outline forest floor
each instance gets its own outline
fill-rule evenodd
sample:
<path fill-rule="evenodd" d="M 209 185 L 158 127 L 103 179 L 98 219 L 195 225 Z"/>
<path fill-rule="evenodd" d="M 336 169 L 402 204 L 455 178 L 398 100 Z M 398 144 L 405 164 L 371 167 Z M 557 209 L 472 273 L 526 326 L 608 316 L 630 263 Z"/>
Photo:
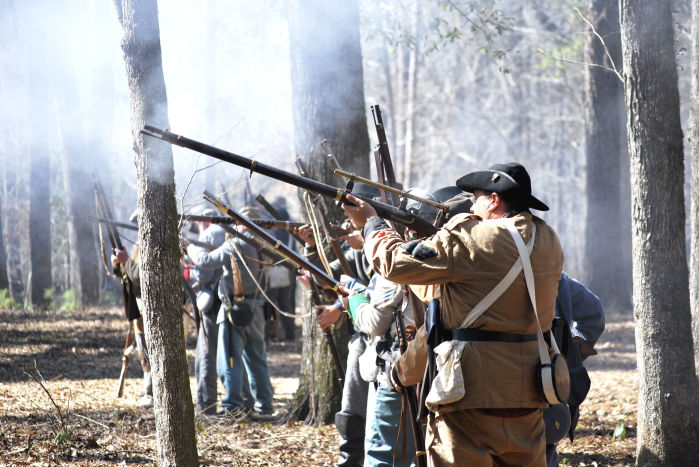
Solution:
<path fill-rule="evenodd" d="M 141 369 L 136 357 L 130 363 L 123 399 L 115 396 L 125 329 L 122 311 L 116 308 L 96 308 L 67 312 L 46 311 L 0 310 L 0 466 L 49 465 L 154 465 L 157 457 L 153 409 L 141 409 L 137 403 L 141 389 Z M 599 354 L 586 362 L 593 386 L 582 408 L 576 438 L 572 443 L 566 439 L 559 444 L 560 464 L 580 466 L 633 466 L 636 441 L 636 363 L 633 322 L 630 313 L 608 313 L 606 330 L 597 346 Z M 306 465 L 311 466 L 332 465 L 335 460 L 338 437 L 333 425 L 316 428 L 295 422 L 245 420 L 233 422 L 210 417 L 196 417 L 197 441 L 201 462 L 207 465 Z M 272 342 L 267 351 L 277 407 L 282 415 L 290 404 L 297 386 L 301 348 L 300 343 Z M 190 329 L 187 354 L 190 365 L 190 383 L 194 395 L 194 334 Z M 614 439 L 613 432 L 620 421 L 626 426 L 626 439 Z M 29 375 L 45 380 L 42 385 Z"/>

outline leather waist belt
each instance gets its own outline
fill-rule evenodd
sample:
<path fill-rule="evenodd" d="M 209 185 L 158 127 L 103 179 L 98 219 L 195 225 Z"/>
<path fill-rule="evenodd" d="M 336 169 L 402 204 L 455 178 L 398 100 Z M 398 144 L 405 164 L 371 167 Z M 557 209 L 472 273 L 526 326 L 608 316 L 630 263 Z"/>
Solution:
<path fill-rule="evenodd" d="M 477 409 L 481 412 L 487 415 L 499 417 L 509 418 L 513 418 L 525 416 L 530 414 L 540 409 L 530 408 L 503 408 L 501 409 Z"/>
<path fill-rule="evenodd" d="M 442 341 L 456 340 L 459 341 L 491 341 L 517 343 L 537 341 L 537 334 L 518 334 L 484 330 L 473 328 L 459 328 L 443 330 L 439 333 Z"/>

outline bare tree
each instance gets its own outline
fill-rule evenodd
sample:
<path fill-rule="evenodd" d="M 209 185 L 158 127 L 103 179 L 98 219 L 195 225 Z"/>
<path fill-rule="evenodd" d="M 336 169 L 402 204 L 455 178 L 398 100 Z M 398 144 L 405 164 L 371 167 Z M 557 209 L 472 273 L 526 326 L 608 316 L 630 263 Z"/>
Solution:
<path fill-rule="evenodd" d="M 673 41 L 673 24 L 670 3 L 651 0 L 620 0 L 620 12 L 628 137 L 631 173 L 633 242 L 633 294 L 639 378 L 637 465 L 689 465 L 696 461 L 696 447 L 699 443 L 699 403 L 693 358 L 685 235 L 683 139 L 680 120 L 678 82 Z"/>
<path fill-rule="evenodd" d="M 357 0 L 335 3 L 331 9 L 321 0 L 293 0 L 288 5 L 291 64 L 292 98 L 294 113 L 294 143 L 296 155 L 303 160 L 311 178 L 331 184 L 336 184 L 336 180 L 319 144 L 326 138 L 342 168 L 367 176 L 369 167 L 369 141 L 366 121 Z M 296 398 L 295 409 L 301 418 L 314 413 L 316 424 L 331 423 L 340 405 L 340 388 L 336 381 L 332 362 L 322 332 L 312 332 L 318 327 L 312 316 L 304 324 L 304 344 L 300 383 Z M 346 332 L 334 332 L 338 349 L 345 348 L 349 337 Z M 337 209 L 334 215 L 340 217 Z"/>
<path fill-rule="evenodd" d="M 5 211 L 0 208 L 0 289 L 9 289 L 9 280 L 7 272 L 6 256 L 5 251 L 5 247 L 3 233 L 3 229 L 1 225 L 2 221 L 2 213 Z M 0 194 L 0 206 L 2 206 L 3 199 Z"/>
<path fill-rule="evenodd" d="M 630 248 L 630 238 L 626 238 L 626 226 L 630 221 L 629 213 L 622 210 L 622 178 L 628 175 L 621 170 L 625 167 L 623 160 L 627 158 L 626 137 L 624 124 L 623 83 L 615 70 L 621 68 L 621 43 L 617 0 L 587 0 L 587 19 L 591 26 L 587 33 L 585 48 L 585 62 L 589 64 L 585 69 L 585 148 L 587 168 L 586 175 L 586 197 L 588 205 L 586 221 L 585 252 L 588 286 L 608 305 L 618 305 L 624 308 L 630 307 L 631 277 L 623 251 Z"/>
<path fill-rule="evenodd" d="M 159 465 L 188 466 L 198 465 L 193 408 L 184 343 L 180 293 L 181 287 L 173 158 L 170 144 L 141 136 L 140 131 L 146 123 L 168 128 L 167 99 L 163 73 L 157 3 L 153 0 L 115 0 L 116 10 L 124 32 L 122 46 L 131 96 L 132 124 L 135 142 L 138 189 L 140 266 L 143 312 L 152 368 Z"/>
<path fill-rule="evenodd" d="M 60 67 L 55 56 L 51 59 L 53 71 L 52 77 L 59 79 L 61 83 L 68 83 L 55 93 L 58 106 L 58 122 L 63 144 L 61 152 L 61 163 L 64 188 L 67 195 L 67 219 L 70 261 L 69 284 L 78 291 L 80 303 L 85 306 L 97 303 L 99 295 L 99 282 L 96 240 L 93 223 L 88 218 L 88 214 L 95 211 L 90 174 L 92 154 L 88 154 L 85 135 L 83 107 L 79 103 L 78 82 L 78 73 L 68 59 Z M 57 33 L 57 28 L 52 24 L 52 32 Z M 68 48 L 70 44 L 64 41 L 63 44 Z"/>
<path fill-rule="evenodd" d="M 690 126 L 691 172 L 691 216 L 690 220 L 691 230 L 690 273 L 690 298 L 694 344 L 695 371 L 699 376 L 699 1 L 693 0 L 691 9 L 692 15 L 691 95 L 690 104 Z"/>
<path fill-rule="evenodd" d="M 31 305 L 42 307 L 49 305 L 49 300 L 45 292 L 52 287 L 51 253 L 50 196 L 50 136 L 52 129 L 51 110 L 47 76 L 41 67 L 48 57 L 49 51 L 45 46 L 49 38 L 47 33 L 49 18 L 34 18 L 26 23 L 30 30 L 27 52 L 32 59 L 27 61 L 29 98 L 29 120 L 32 124 L 32 130 L 29 136 L 28 152 L 29 164 L 29 233 L 31 268 L 30 278 L 28 286 L 30 290 L 26 299 Z"/>

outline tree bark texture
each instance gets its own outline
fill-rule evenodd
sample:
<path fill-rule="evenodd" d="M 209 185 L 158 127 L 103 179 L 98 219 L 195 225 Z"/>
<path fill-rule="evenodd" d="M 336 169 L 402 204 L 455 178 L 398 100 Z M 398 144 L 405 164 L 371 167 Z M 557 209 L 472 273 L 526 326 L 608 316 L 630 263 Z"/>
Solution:
<path fill-rule="evenodd" d="M 159 466 L 189 466 L 198 465 L 193 408 L 183 336 L 181 282 L 180 273 L 174 174 L 172 150 L 169 144 L 153 138 L 144 138 L 139 132 L 146 123 L 165 128 L 169 126 L 167 114 L 167 100 L 162 65 L 157 4 L 155 0 L 115 0 L 116 9 L 124 32 L 122 46 L 131 96 L 132 126 L 135 140 L 138 187 L 140 270 L 143 310 L 153 378 L 154 402 Z"/>
<path fill-rule="evenodd" d="M 696 373 L 699 377 L 699 1 L 693 0 L 691 5 L 692 11 L 692 36 L 690 121 L 689 125 L 690 133 L 689 139 L 691 152 L 691 186 L 690 233 L 691 237 L 690 258 L 690 299 L 692 319 L 692 327 L 694 339 L 694 356 Z"/>
<path fill-rule="evenodd" d="M 694 368 L 684 227 L 685 221 L 683 183 L 684 177 L 682 132 L 680 123 L 678 82 L 673 44 L 673 23 L 670 3 L 653 0 L 621 0 L 620 9 L 631 176 L 633 247 L 633 295 L 639 380 L 637 465 L 690 465 L 696 461 L 696 448 L 699 444 L 697 380 Z"/>
<path fill-rule="evenodd" d="M 338 181 L 319 143 L 325 138 L 343 169 L 365 176 L 369 176 L 369 139 L 367 129 L 359 29 L 358 0 L 334 3 L 332 7 L 320 0 L 293 0 L 288 3 L 294 139 L 295 153 L 305 164 L 309 177 L 336 186 Z M 314 316 L 304 321 L 303 356 L 299 388 L 291 415 L 318 424 L 332 423 L 334 414 L 340 407 L 341 392 L 323 333 L 317 327 Z M 348 334 L 343 329 L 334 333 L 336 345 L 345 356 Z M 327 206 L 332 209 L 331 219 L 341 218 L 340 211 L 328 202 Z"/>
<path fill-rule="evenodd" d="M 588 287 L 601 298 L 605 306 L 617 305 L 626 308 L 630 306 L 631 282 L 630 256 L 622 253 L 631 247 L 630 231 L 624 228 L 630 223 L 630 214 L 623 209 L 621 179 L 629 174 L 622 171 L 623 161 L 627 156 L 624 107 L 623 84 L 615 72 L 596 66 L 587 66 L 585 70 L 585 94 L 586 108 L 585 131 L 587 216 L 586 220 L 585 253 Z M 585 62 L 621 70 L 622 65 L 618 7 L 618 0 L 587 0 L 587 16 L 598 34 L 588 29 L 585 47 Z M 603 44 L 597 34 L 604 40 Z"/>

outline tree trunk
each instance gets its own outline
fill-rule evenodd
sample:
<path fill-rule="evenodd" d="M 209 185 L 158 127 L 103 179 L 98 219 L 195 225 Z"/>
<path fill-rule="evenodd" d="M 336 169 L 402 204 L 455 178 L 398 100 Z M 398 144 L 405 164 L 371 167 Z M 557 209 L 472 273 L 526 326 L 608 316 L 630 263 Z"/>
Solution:
<path fill-rule="evenodd" d="M 690 280 L 689 284 L 694 344 L 695 371 L 699 376 L 699 0 L 692 0 L 692 52 L 690 114 L 690 120 L 689 124 L 690 134 L 689 140 L 691 149 L 691 213 L 690 221 L 691 229 Z"/>
<path fill-rule="evenodd" d="M 7 257 L 5 251 L 5 243 L 3 234 L 5 221 L 5 211 L 3 207 L 4 197 L 0 193 L 0 289 L 9 289 L 9 280 L 7 272 Z"/>
<path fill-rule="evenodd" d="M 29 233 L 31 270 L 26 300 L 33 306 L 44 307 L 51 303 L 45 294 L 46 290 L 52 288 L 50 198 L 50 138 L 52 123 L 52 109 L 48 85 L 48 78 L 43 67 L 50 53 L 46 45 L 49 41 L 47 30 L 49 18 L 37 18 L 26 25 L 31 29 L 27 33 L 33 38 L 27 41 L 27 56 L 32 57 L 27 63 L 29 94 L 28 118 L 31 123 L 31 130 L 27 135 L 29 139 L 28 149 L 29 167 Z"/>
<path fill-rule="evenodd" d="M 369 141 L 366 121 L 357 0 L 335 3 L 331 9 L 322 0 L 291 0 L 288 5 L 292 92 L 295 131 L 294 142 L 296 155 L 304 161 L 310 177 L 328 184 L 336 184 L 332 170 L 319 145 L 323 138 L 327 140 L 341 166 L 346 170 L 367 176 L 369 171 Z M 323 334 L 312 316 L 304 322 L 304 342 L 300 383 L 292 413 L 297 417 L 319 424 L 331 423 L 340 405 L 341 387 L 337 384 L 332 363 Z M 334 333 L 337 347 L 341 352 L 345 351 L 349 336 L 342 330 Z M 340 218 L 340 210 L 334 209 L 333 218 Z"/>
<path fill-rule="evenodd" d="M 678 81 L 673 43 L 673 23 L 670 3 L 653 0 L 620 0 L 620 12 L 631 175 L 633 244 L 633 295 L 639 375 L 637 465 L 691 465 L 696 462 L 696 447 L 699 443 L 697 380 L 694 369 L 684 226 L 685 217 L 683 185 L 683 146 L 679 107 Z"/>
<path fill-rule="evenodd" d="M 70 83 L 57 92 L 59 127 L 63 142 L 61 158 L 64 188 L 67 195 L 67 219 L 70 262 L 69 285 L 77 290 L 80 303 L 84 306 L 96 304 L 99 296 L 99 281 L 96 239 L 93 227 L 94 221 L 88 220 L 88 215 L 95 212 L 94 198 L 92 188 L 90 155 L 86 149 L 85 143 L 84 116 L 80 109 L 77 71 L 70 65 L 64 63 L 61 67 L 55 66 L 54 76 L 58 74 L 60 83 Z M 71 76 L 62 76 L 60 70 L 69 69 Z"/>
<path fill-rule="evenodd" d="M 194 415 L 183 336 L 181 282 L 179 265 L 180 253 L 178 245 L 177 217 L 172 149 L 169 144 L 152 138 L 144 138 L 140 131 L 146 123 L 168 129 L 167 100 L 162 65 L 157 4 L 155 0 L 115 0 L 117 13 L 124 32 L 122 46 L 131 96 L 132 124 L 135 141 L 138 188 L 140 271 L 143 313 L 152 369 L 158 456 L 158 464 L 162 466 L 198 466 L 198 459 L 194 426 Z"/>
<path fill-rule="evenodd" d="M 585 252 L 588 287 L 608 306 L 616 305 L 626 308 L 630 306 L 630 270 L 626 267 L 623 251 L 630 248 L 630 238 L 624 237 L 624 227 L 628 222 L 626 212 L 622 212 L 621 179 L 628 175 L 622 172 L 622 162 L 627 156 L 625 141 L 623 94 L 623 84 L 614 72 L 596 66 L 588 66 L 585 70 L 585 135 L 587 172 L 586 181 L 587 214 L 586 221 Z M 585 62 L 621 70 L 621 39 L 619 33 L 618 0 L 587 0 L 587 16 L 597 32 L 604 40 L 604 45 L 593 31 L 588 30 L 585 47 Z"/>

